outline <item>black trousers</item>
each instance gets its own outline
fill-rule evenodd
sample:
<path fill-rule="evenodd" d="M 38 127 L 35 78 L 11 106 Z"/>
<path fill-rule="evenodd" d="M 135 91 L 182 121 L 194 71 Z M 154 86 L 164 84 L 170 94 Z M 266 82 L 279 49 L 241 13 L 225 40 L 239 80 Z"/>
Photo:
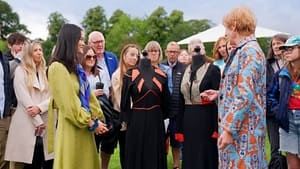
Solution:
<path fill-rule="evenodd" d="M 267 116 L 266 120 L 268 133 L 268 136 L 271 148 L 271 157 L 272 157 L 279 154 L 279 126 L 277 122 L 276 121 L 275 117 L 271 116 Z"/>
<path fill-rule="evenodd" d="M 32 164 L 25 164 L 24 169 L 52 169 L 53 167 L 53 160 L 51 160 L 45 161 L 44 156 L 43 142 L 43 138 L 39 136 L 37 136 L 34 152 L 34 154 Z"/>
<path fill-rule="evenodd" d="M 120 131 L 119 134 L 119 152 L 120 160 L 121 168 L 124 169 L 125 167 L 125 144 L 126 134 L 126 130 L 124 131 Z"/>

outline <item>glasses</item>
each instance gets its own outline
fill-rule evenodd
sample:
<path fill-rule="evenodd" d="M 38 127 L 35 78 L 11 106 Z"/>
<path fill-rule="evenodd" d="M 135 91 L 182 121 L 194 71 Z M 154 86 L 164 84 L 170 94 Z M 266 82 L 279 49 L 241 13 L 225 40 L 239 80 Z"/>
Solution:
<path fill-rule="evenodd" d="M 292 52 L 295 48 L 299 48 L 299 46 L 290 46 L 292 47 L 287 47 L 282 50 L 283 53 L 292 53 Z"/>
<path fill-rule="evenodd" d="M 178 51 L 167 51 L 167 53 L 174 53 L 175 54 L 180 52 Z"/>
<path fill-rule="evenodd" d="M 96 45 L 104 43 L 104 40 L 100 40 L 92 42 L 95 46 Z"/>
<path fill-rule="evenodd" d="M 91 56 L 93 55 L 86 55 L 85 59 L 86 57 L 86 60 L 93 60 L 91 59 L 96 60 L 97 58 L 97 56 L 95 55 Z"/>
<path fill-rule="evenodd" d="M 161 51 L 157 50 L 149 50 L 149 52 L 154 53 L 159 53 Z"/>

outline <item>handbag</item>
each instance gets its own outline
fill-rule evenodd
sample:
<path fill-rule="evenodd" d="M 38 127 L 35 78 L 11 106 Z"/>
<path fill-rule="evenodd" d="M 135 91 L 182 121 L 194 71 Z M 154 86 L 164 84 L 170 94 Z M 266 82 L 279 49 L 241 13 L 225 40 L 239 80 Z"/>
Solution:
<path fill-rule="evenodd" d="M 272 156 L 272 157 L 269 164 L 268 169 L 288 169 L 287 165 L 287 161 L 285 156 L 280 153 L 274 156 Z"/>
<path fill-rule="evenodd" d="M 100 96 L 102 97 L 98 97 L 98 100 L 104 115 L 105 120 L 105 124 L 106 124 L 108 129 L 110 129 L 105 133 L 100 135 L 100 137 L 102 137 L 104 141 L 109 142 L 113 140 L 118 134 L 119 129 L 120 131 L 121 125 L 119 118 L 119 113 L 114 110 L 111 102 L 104 96 Z"/>
<path fill-rule="evenodd" d="M 101 95 L 103 96 L 98 96 L 97 98 L 102 109 L 105 120 L 105 124 L 106 124 L 108 129 L 110 129 L 105 133 L 100 135 L 103 139 L 105 141 L 109 142 L 115 139 L 115 138 L 118 134 L 119 129 L 120 131 L 121 125 L 119 118 L 119 113 L 115 110 L 114 110 L 112 102 L 105 96 L 107 95 Z M 100 84 L 101 83 L 101 79 L 99 74 L 98 76 Z M 103 86 L 102 87 L 103 89 Z"/>

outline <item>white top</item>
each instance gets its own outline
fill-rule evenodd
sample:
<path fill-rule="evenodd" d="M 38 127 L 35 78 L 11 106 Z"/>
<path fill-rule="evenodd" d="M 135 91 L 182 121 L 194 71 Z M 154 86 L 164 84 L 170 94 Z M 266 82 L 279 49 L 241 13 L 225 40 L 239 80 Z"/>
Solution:
<path fill-rule="evenodd" d="M 121 89 L 122 91 L 120 84 L 120 68 L 119 68 L 113 73 L 112 78 L 112 100 L 115 111 L 116 109 L 119 113 L 120 112 L 120 108 L 121 96 Z"/>
<path fill-rule="evenodd" d="M 90 87 L 92 90 L 96 89 L 96 83 L 100 81 L 97 75 L 96 77 L 94 74 L 91 74 L 87 76 L 88 81 L 90 85 Z"/>
<path fill-rule="evenodd" d="M 104 92 L 108 98 L 109 96 L 109 89 L 111 86 L 111 80 L 107 66 L 105 62 L 104 58 L 100 59 L 98 59 L 97 64 L 98 67 L 100 67 L 100 74 L 99 72 L 100 76 L 101 82 L 104 83 L 104 89 L 103 87 Z"/>

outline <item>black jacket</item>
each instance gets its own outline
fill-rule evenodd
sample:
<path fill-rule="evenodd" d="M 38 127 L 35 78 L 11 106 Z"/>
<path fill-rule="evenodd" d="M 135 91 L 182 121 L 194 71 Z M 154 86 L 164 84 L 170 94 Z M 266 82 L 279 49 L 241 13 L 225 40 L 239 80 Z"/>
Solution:
<path fill-rule="evenodd" d="M 11 84 L 10 91 L 11 89 L 10 93 L 11 91 L 11 97 L 10 102 L 11 100 L 12 107 L 17 107 L 17 99 L 14 91 L 13 84 L 13 80 L 16 67 L 21 63 L 21 61 L 13 56 L 11 53 L 11 51 L 8 51 L 4 56 L 8 61 L 9 63 Z"/>
<path fill-rule="evenodd" d="M 186 66 L 183 63 L 177 62 L 175 66 L 172 69 L 172 81 L 173 87 L 170 102 L 170 112 L 169 114 L 170 118 L 175 117 L 179 114 L 179 112 L 183 111 L 184 107 L 184 100 L 183 95 L 182 95 L 180 90 L 181 82 Z M 163 64 L 170 66 L 167 61 L 162 63 Z"/>
<path fill-rule="evenodd" d="M 5 99 L 4 104 L 5 102 L 4 109 L 4 113 L 3 117 L 6 117 L 11 115 L 10 112 L 12 93 L 12 86 L 11 82 L 12 82 L 10 78 L 10 71 L 8 59 L 3 55 L 1 51 L 0 52 L 0 61 L 2 65 L 4 73 L 4 89 Z"/>

